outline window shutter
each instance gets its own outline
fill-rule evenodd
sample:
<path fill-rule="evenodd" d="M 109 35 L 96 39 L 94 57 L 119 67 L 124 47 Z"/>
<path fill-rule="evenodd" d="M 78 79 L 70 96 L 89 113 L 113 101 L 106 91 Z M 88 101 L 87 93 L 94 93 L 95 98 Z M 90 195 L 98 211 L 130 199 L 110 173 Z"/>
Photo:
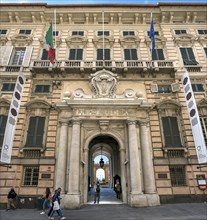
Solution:
<path fill-rule="evenodd" d="M 137 50 L 135 49 L 131 49 L 132 60 L 138 60 L 137 54 Z"/>
<path fill-rule="evenodd" d="M 157 60 L 158 59 L 157 56 L 157 52 L 155 48 L 152 52 L 152 60 Z M 150 52 L 151 54 L 151 51 Z"/>
<path fill-rule="evenodd" d="M 183 146 L 181 144 L 180 134 L 177 121 L 177 117 L 170 117 L 171 124 L 172 130 L 172 134 L 173 134 L 172 138 L 173 142 L 173 147 L 179 147 Z"/>
<path fill-rule="evenodd" d="M 162 122 L 164 135 L 165 143 L 165 147 L 172 147 L 172 143 L 171 132 L 171 127 L 168 125 L 170 125 L 169 121 L 169 117 L 162 117 Z"/>
<path fill-rule="evenodd" d="M 30 62 L 33 48 L 33 46 L 27 46 L 26 49 L 24 56 L 23 65 L 24 67 L 28 67 Z"/>
<path fill-rule="evenodd" d="M 110 49 L 106 49 L 104 50 L 105 54 L 105 60 L 110 60 L 111 59 L 110 56 Z"/>
<path fill-rule="evenodd" d="M 130 60 L 130 50 L 128 49 L 124 49 L 124 54 L 125 60 Z"/>
<path fill-rule="evenodd" d="M 5 115 L 0 115 L 0 146 L 2 146 L 4 137 L 5 130 L 7 121 L 7 116 Z"/>
<path fill-rule="evenodd" d="M 97 60 L 102 60 L 103 58 L 103 50 L 101 49 L 97 49 Z"/>
<path fill-rule="evenodd" d="M 45 49 L 42 50 L 42 55 L 41 60 L 49 60 L 48 53 L 49 52 Z"/>
<path fill-rule="evenodd" d="M 151 84 L 151 92 L 158 92 L 158 85 L 156 84 Z"/>
<path fill-rule="evenodd" d="M 83 49 L 77 49 L 77 58 L 75 59 L 79 60 L 82 60 L 83 58 Z"/>
<path fill-rule="evenodd" d="M 164 60 L 164 56 L 163 49 L 157 49 L 158 56 L 158 60 Z"/>
<path fill-rule="evenodd" d="M 30 117 L 29 123 L 29 127 L 27 132 L 27 136 L 26 145 L 28 147 L 32 147 L 36 144 L 34 142 L 35 136 L 35 132 L 34 134 L 35 129 L 36 117 Z"/>
<path fill-rule="evenodd" d="M 207 47 L 206 48 L 205 46 L 204 51 L 207 59 Z"/>
<path fill-rule="evenodd" d="M 37 127 L 36 138 L 36 146 L 38 147 L 42 147 L 43 141 L 44 130 L 45 124 L 45 117 L 38 117 Z"/>
<path fill-rule="evenodd" d="M 186 50 L 186 48 L 180 48 L 181 55 L 184 63 L 184 65 L 188 63 L 188 56 Z"/>
<path fill-rule="evenodd" d="M 173 83 L 172 82 L 171 87 L 172 92 L 176 92 L 180 90 L 180 85 L 177 83 Z"/>
<path fill-rule="evenodd" d="M 75 60 L 75 49 L 70 49 L 69 60 Z"/>
<path fill-rule="evenodd" d="M 0 50 L 1 57 L 0 61 L 1 65 L 8 65 L 9 63 L 10 58 L 12 53 L 13 47 L 14 46 L 1 46 L 4 48 Z"/>

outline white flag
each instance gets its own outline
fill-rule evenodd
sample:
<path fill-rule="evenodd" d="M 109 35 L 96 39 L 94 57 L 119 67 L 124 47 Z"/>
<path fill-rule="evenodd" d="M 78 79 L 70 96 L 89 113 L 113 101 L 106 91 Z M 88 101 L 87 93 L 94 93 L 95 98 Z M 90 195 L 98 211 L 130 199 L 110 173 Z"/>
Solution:
<path fill-rule="evenodd" d="M 17 78 L 17 79 L 13 95 L 12 99 L 8 116 L 7 121 L 4 137 L 2 148 L 1 157 L 1 162 L 8 163 L 12 162 L 11 161 L 11 158 L 13 142 L 15 132 L 16 124 L 17 119 L 20 107 L 21 97 L 22 97 L 23 89 L 25 82 L 26 79 L 24 75 L 20 72 Z"/>
<path fill-rule="evenodd" d="M 207 161 L 207 151 L 205 143 L 202 129 L 198 112 L 194 96 L 190 80 L 189 75 L 187 70 L 185 70 L 185 72 L 182 77 L 182 82 L 184 89 L 185 97 L 186 99 L 189 116 L 192 130 L 194 140 L 199 164 L 202 163 L 206 163 Z"/>

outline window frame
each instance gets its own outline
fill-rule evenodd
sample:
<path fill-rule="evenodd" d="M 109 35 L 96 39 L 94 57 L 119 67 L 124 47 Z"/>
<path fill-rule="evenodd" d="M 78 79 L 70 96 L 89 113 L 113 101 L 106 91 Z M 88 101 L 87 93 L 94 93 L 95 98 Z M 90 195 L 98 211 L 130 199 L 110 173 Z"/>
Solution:
<path fill-rule="evenodd" d="M 163 48 L 155 48 L 152 53 L 152 60 L 154 61 L 165 60 L 165 57 Z M 162 51 L 162 54 L 159 53 Z M 150 52 L 151 54 L 151 51 Z"/>
<path fill-rule="evenodd" d="M 191 84 L 193 92 L 205 92 L 204 85 L 201 83 L 193 83 Z M 201 88 L 202 88 L 202 89 L 201 90 Z"/>
<path fill-rule="evenodd" d="M 98 37 L 105 36 L 109 37 L 110 35 L 110 31 L 97 31 L 97 35 Z M 107 34 L 106 35 L 106 33 L 107 33 Z"/>
<path fill-rule="evenodd" d="M 13 92 L 15 88 L 15 83 L 11 83 L 7 82 L 9 83 L 6 82 L 2 84 L 1 92 Z M 7 84 L 8 89 L 4 88 Z"/>
<path fill-rule="evenodd" d="M 20 34 L 31 35 L 32 31 L 31 29 L 21 29 L 20 28 L 19 33 Z M 24 32 L 22 33 L 20 33 L 20 32 Z"/>
<path fill-rule="evenodd" d="M 0 148 L 3 144 L 4 137 L 6 126 L 8 115 L 0 114 Z"/>
<path fill-rule="evenodd" d="M 36 84 L 34 87 L 34 93 L 39 94 L 46 94 L 51 93 L 51 85 L 49 84 Z M 36 88 L 41 87 L 38 89 Z M 46 88 L 48 89 L 45 89 Z"/>
<path fill-rule="evenodd" d="M 83 60 L 83 49 L 81 48 L 70 48 L 69 53 L 68 60 L 81 60 L 79 61 Z"/>
<path fill-rule="evenodd" d="M 169 166 L 170 178 L 172 187 L 177 187 L 184 186 L 188 185 L 186 183 L 186 167 L 181 165 L 171 165 Z M 181 174 L 180 176 L 180 172 L 181 171 L 182 176 Z M 179 168 L 180 170 L 179 172 Z"/>
<path fill-rule="evenodd" d="M 135 36 L 135 31 L 124 31 L 122 32 L 123 36 Z"/>
<path fill-rule="evenodd" d="M 174 30 L 174 32 L 176 35 L 185 34 L 187 34 L 187 30 L 185 29 L 176 29 L 178 30 Z M 184 30 L 184 33 L 183 32 Z"/>
<path fill-rule="evenodd" d="M 183 61 L 184 66 L 185 65 L 198 65 L 199 63 L 197 61 L 192 47 L 181 47 L 179 48 L 180 50 L 181 57 Z M 187 59 L 185 59 L 185 55 L 186 56 Z M 185 51 L 185 54 L 184 53 Z"/>
<path fill-rule="evenodd" d="M 138 60 L 138 52 L 136 48 L 124 48 L 124 60 L 128 61 L 133 60 Z M 127 57 L 128 55 L 128 59 Z"/>
<path fill-rule="evenodd" d="M 10 65 L 14 65 L 12 66 L 18 65 L 22 65 L 24 61 L 24 57 L 26 53 L 26 47 L 15 47 L 12 52 L 12 54 L 10 58 L 10 62 L 9 60 Z M 17 59 L 17 61 L 14 60 Z M 18 54 L 19 53 L 21 54 Z"/>
<path fill-rule="evenodd" d="M 197 31 L 199 35 L 207 35 L 207 29 L 198 29 Z M 204 33 L 199 33 L 199 32 L 203 32 Z"/>
<path fill-rule="evenodd" d="M 25 166 L 24 169 L 23 173 L 22 186 L 31 187 L 38 186 L 40 171 L 39 166 Z M 30 184 L 26 184 L 26 180 L 28 183 Z M 39 175 L 34 175 L 34 174 L 38 174 Z M 35 171 L 36 168 L 36 173 Z M 27 178 L 28 180 L 25 179 Z"/>
<path fill-rule="evenodd" d="M 111 61 L 111 49 L 109 48 L 104 48 L 104 57 L 105 55 L 104 59 L 105 57 L 104 61 Z M 97 48 L 96 51 L 96 60 L 99 61 L 103 60 L 103 52 L 103 48 Z M 106 59 L 106 53 L 108 57 L 109 54 L 109 59 Z M 102 51 L 102 52 L 98 52 L 101 51 Z"/>
<path fill-rule="evenodd" d="M 0 35 L 6 35 L 8 30 L 6 29 L 0 29 Z M 1 33 L 4 31 L 5 31 L 5 33 Z"/>
<path fill-rule="evenodd" d="M 84 31 L 72 31 L 71 35 L 74 36 L 84 36 Z"/>

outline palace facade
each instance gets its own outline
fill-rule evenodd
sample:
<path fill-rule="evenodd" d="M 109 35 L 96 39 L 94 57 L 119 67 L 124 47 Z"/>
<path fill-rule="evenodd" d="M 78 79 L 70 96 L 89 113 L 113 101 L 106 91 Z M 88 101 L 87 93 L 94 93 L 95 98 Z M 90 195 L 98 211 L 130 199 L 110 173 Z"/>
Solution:
<path fill-rule="evenodd" d="M 63 200 L 62 204 L 64 208 L 78 208 L 88 202 L 88 188 L 96 183 L 94 159 L 101 154 L 108 158 L 107 173 L 107 182 L 110 188 L 114 186 L 116 178 L 120 180 L 122 188 L 122 202 L 133 207 L 153 206 L 161 203 L 203 201 L 205 192 L 198 187 L 198 178 L 207 179 L 207 167 L 198 163 L 181 77 L 186 69 L 189 73 L 200 117 L 205 143 L 207 143 L 207 16 L 207 3 L 160 3 L 152 5 L 51 5 L 38 4 L 1 4 L 0 29 L 0 144 L 2 147 L 7 118 L 17 76 L 21 72 L 25 75 L 26 81 L 17 122 L 12 151 L 11 166 L 0 165 L 1 206 L 6 203 L 8 190 L 13 186 L 18 194 L 23 208 L 28 202 L 35 206 L 37 198 L 42 195 L 46 187 L 54 188 L 61 187 Z M 56 63 L 51 65 L 44 47 L 44 36 L 56 11 L 56 25 L 53 25 L 53 31 L 56 54 Z M 151 12 L 153 14 L 155 34 L 155 48 L 151 57 L 151 41 L 149 36 Z"/>

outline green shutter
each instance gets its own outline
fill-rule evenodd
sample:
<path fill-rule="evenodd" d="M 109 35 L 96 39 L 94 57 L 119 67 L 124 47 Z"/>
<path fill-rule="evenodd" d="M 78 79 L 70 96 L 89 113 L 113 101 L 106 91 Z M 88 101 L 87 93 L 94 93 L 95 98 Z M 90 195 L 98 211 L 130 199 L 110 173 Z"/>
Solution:
<path fill-rule="evenodd" d="M 130 60 L 130 53 L 129 49 L 124 49 L 124 54 L 125 60 Z"/>
<path fill-rule="evenodd" d="M 83 49 L 77 49 L 77 56 L 76 60 L 82 60 L 83 58 Z"/>
<path fill-rule="evenodd" d="M 45 49 L 43 49 L 42 54 L 41 60 L 49 60 L 48 51 Z"/>
<path fill-rule="evenodd" d="M 4 137 L 5 130 L 7 121 L 7 116 L 5 115 L 0 115 L 0 148 L 2 146 Z"/>
<path fill-rule="evenodd" d="M 159 60 L 164 60 L 164 56 L 163 49 L 157 49 L 158 59 Z"/>
<path fill-rule="evenodd" d="M 132 60 L 138 60 L 137 54 L 137 50 L 135 49 L 131 49 L 131 56 Z"/>
<path fill-rule="evenodd" d="M 69 60 L 75 60 L 75 53 L 76 53 L 75 49 L 70 49 Z"/>
<path fill-rule="evenodd" d="M 103 60 L 103 50 L 101 49 L 97 49 L 97 60 Z"/>
<path fill-rule="evenodd" d="M 105 54 L 105 60 L 110 60 L 111 59 L 110 56 L 110 49 L 106 49 L 104 50 Z"/>
<path fill-rule="evenodd" d="M 44 130 L 45 124 L 45 117 L 38 117 L 38 119 L 36 123 L 36 146 L 38 147 L 42 147 L 43 141 Z"/>

